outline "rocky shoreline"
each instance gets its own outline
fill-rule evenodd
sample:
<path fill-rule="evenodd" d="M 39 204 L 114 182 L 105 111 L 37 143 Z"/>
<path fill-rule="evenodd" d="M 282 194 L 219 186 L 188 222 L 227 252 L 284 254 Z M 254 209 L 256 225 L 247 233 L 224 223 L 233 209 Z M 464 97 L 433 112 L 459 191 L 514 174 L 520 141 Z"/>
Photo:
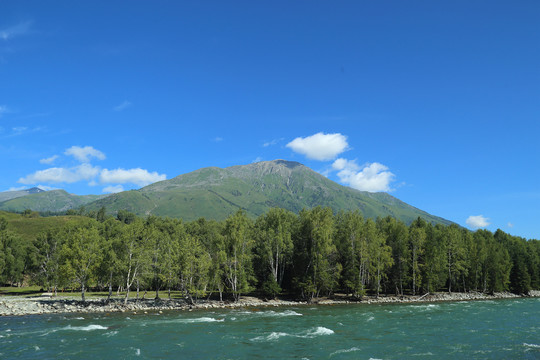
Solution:
<path fill-rule="evenodd" d="M 510 293 L 485 294 L 476 292 L 462 293 L 436 293 L 419 296 L 396 296 L 366 297 L 360 301 L 344 299 L 318 299 L 311 303 L 303 301 L 271 300 L 263 300 L 252 297 L 243 297 L 237 302 L 223 302 L 212 300 L 202 300 L 192 305 L 183 300 L 173 299 L 130 299 L 126 305 L 123 299 L 117 298 L 112 299 L 108 302 L 104 299 L 89 299 L 84 302 L 64 297 L 30 297 L 4 296 L 0 297 L 0 316 L 19 316 L 58 313 L 100 313 L 123 312 L 137 313 L 160 312 L 170 310 L 192 311 L 198 309 L 220 309 L 229 308 L 293 306 L 309 305 L 368 304 L 403 303 L 454 301 L 488 300 L 527 297 L 540 297 L 540 291 L 531 291 L 528 296 L 521 296 Z"/>

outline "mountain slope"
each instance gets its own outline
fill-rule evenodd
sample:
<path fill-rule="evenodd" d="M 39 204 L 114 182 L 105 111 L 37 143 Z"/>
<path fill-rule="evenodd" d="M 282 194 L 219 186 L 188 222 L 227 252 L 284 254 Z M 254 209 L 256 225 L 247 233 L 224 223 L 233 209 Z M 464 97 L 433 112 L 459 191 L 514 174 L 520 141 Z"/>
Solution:
<path fill-rule="evenodd" d="M 362 192 L 338 184 L 313 171 L 300 163 L 282 160 L 274 160 L 239 166 L 234 166 L 223 169 L 214 167 L 204 168 L 163 181 L 152 184 L 141 189 L 118 193 L 88 204 L 87 208 L 95 211 L 104 205 L 109 213 L 124 209 L 141 216 L 150 215 L 177 217 L 189 221 L 202 217 L 220 220 L 241 208 L 253 217 L 261 215 L 272 207 L 280 207 L 296 212 L 304 208 L 311 208 L 319 205 L 331 207 L 334 211 L 359 209 L 366 217 L 391 216 L 409 223 L 419 216 L 433 223 L 451 224 L 450 221 L 429 214 L 411 206 L 386 193 L 376 193 Z"/>
<path fill-rule="evenodd" d="M 82 195 L 82 196 L 70 194 L 63 190 L 52 190 L 50 191 L 42 191 L 14 198 L 0 202 L 0 210 L 19 212 L 29 209 L 36 211 L 43 212 L 51 211 L 52 212 L 61 212 L 79 207 L 108 196 L 109 195 Z"/>
<path fill-rule="evenodd" d="M 25 196 L 37 193 L 43 192 L 45 191 L 39 188 L 35 187 L 30 189 L 15 191 L 10 191 L 0 192 L 0 202 L 2 202 L 16 198 Z"/>

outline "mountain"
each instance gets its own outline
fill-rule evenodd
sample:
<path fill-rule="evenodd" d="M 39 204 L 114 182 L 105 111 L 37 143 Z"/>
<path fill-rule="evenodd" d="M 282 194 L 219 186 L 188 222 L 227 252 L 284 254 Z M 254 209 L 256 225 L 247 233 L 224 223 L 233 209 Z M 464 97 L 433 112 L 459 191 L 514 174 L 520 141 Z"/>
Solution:
<path fill-rule="evenodd" d="M 319 205 L 331 207 L 334 211 L 359 209 L 366 217 L 391 216 L 401 220 L 408 224 L 419 216 L 433 223 L 452 224 L 447 220 L 427 213 L 405 203 L 386 193 L 376 193 L 364 192 L 340 185 L 297 162 L 281 160 L 275 160 L 225 168 L 210 167 L 197 170 L 193 172 L 181 175 L 169 180 L 161 181 L 139 189 L 114 194 L 85 205 L 90 210 L 97 210 L 103 206 L 110 212 L 114 213 L 121 209 L 127 210 L 141 216 L 150 215 L 176 217 L 189 221 L 202 217 L 221 220 L 241 208 L 253 217 L 259 216 L 274 206 L 297 212 L 304 208 L 311 208 Z"/>
<path fill-rule="evenodd" d="M 58 190 L 44 191 L 38 188 L 34 188 L 40 191 L 36 191 L 32 189 L 21 191 L 22 192 L 33 190 L 32 193 L 10 198 L 8 194 L 7 199 L 8 200 L 0 201 L 0 210 L 16 212 L 21 212 L 27 209 L 42 212 L 61 212 L 79 207 L 108 196 L 109 195 L 82 195 L 82 196 L 70 194 L 63 190 Z M 0 194 L 0 199 L 3 199 L 2 195 L 8 193 L 12 193 L 14 192 L 4 192 Z"/>
<path fill-rule="evenodd" d="M 16 191 L 12 191 L 0 192 L 0 202 L 2 202 L 16 198 L 26 196 L 32 194 L 43 192 L 46 191 L 36 187 L 28 189 Z"/>

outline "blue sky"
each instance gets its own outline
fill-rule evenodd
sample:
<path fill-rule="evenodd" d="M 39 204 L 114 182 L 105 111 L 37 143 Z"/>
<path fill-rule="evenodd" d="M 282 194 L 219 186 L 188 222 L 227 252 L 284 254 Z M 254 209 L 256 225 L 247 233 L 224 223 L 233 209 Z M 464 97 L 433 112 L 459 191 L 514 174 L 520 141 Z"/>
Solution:
<path fill-rule="evenodd" d="M 473 229 L 481 226 L 529 238 L 540 238 L 540 145 L 540 3 L 536 1 L 373 2 L 363 1 L 226 1 L 181 2 L 177 1 L 7 1 L 0 4 L 0 191 L 41 185 L 80 194 L 96 194 L 138 188 L 148 183 L 209 166 L 223 167 L 279 158 L 298 161 L 342 184 L 370 191 L 386 191 L 409 204 Z"/>

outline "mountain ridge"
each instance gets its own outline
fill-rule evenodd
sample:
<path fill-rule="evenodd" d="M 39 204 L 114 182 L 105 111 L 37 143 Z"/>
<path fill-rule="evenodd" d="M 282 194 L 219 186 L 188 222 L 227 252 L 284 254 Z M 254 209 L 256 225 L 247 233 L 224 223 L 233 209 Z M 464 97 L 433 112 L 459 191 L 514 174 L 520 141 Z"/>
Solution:
<path fill-rule="evenodd" d="M 237 165 L 224 168 L 214 167 L 206 167 L 165 180 L 154 183 L 137 190 L 131 190 L 109 195 L 83 204 L 89 210 L 97 210 L 104 206 L 109 213 L 115 213 L 119 210 L 127 210 L 141 216 L 153 215 L 180 218 L 189 221 L 203 217 L 211 219 L 222 220 L 239 209 L 243 209 L 251 217 L 257 217 L 273 207 L 280 207 L 297 213 L 304 208 L 310 208 L 321 205 L 330 207 L 336 212 L 343 210 L 358 210 L 366 217 L 373 218 L 391 216 L 408 223 L 420 216 L 431 223 L 451 224 L 451 221 L 430 214 L 406 203 L 386 193 L 373 193 L 365 192 L 340 185 L 298 162 L 278 159 L 243 165 Z M 4 209 L 5 202 L 0 202 L 0 209 Z M 26 195 L 26 199 L 40 194 Z"/>

